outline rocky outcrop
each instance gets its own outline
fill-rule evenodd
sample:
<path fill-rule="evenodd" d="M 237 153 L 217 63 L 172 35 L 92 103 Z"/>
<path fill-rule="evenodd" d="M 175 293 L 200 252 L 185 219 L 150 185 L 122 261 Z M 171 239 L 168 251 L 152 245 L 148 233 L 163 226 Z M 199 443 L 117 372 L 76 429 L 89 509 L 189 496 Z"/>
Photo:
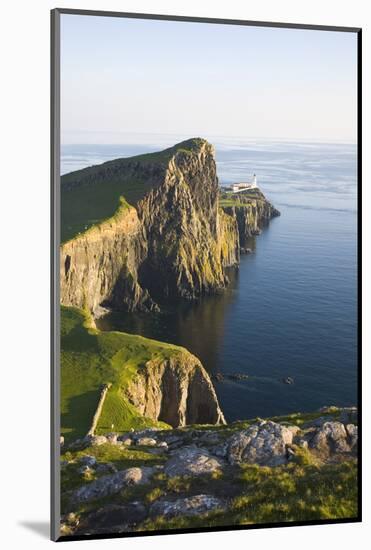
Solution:
<path fill-rule="evenodd" d="M 197 423 L 212 424 L 220 424 L 225 422 L 214 388 L 208 374 L 196 357 L 184 350 L 181 354 L 169 358 L 149 361 L 140 369 L 125 391 L 125 395 L 141 414 L 151 419 L 165 422 L 174 427 Z"/>
<path fill-rule="evenodd" d="M 280 215 L 280 213 L 265 197 L 261 191 L 257 189 L 251 196 L 239 193 L 238 204 L 231 206 L 224 206 L 222 210 L 236 221 L 238 229 L 239 244 L 241 248 L 245 248 L 248 243 L 248 239 L 253 236 L 260 234 L 262 230 L 272 218 Z"/>
<path fill-rule="evenodd" d="M 173 430 L 149 429 L 121 434 L 118 438 L 106 433 L 105 452 L 92 456 L 95 451 L 85 437 L 85 448 L 74 451 L 69 447 L 61 464 L 62 478 L 67 472 L 67 480 L 71 479 L 80 484 L 64 492 L 61 531 L 62 535 L 71 535 L 142 531 L 153 528 L 153 521 L 159 520 L 158 528 L 174 527 L 173 520 L 197 519 L 199 526 L 211 526 L 220 516 L 220 525 L 240 523 L 242 517 L 250 523 L 256 523 L 256 509 L 262 509 L 262 518 L 266 520 L 268 498 L 271 510 L 282 510 L 284 515 L 272 516 L 275 521 L 288 521 L 303 520 L 303 503 L 308 495 L 309 518 L 328 519 L 327 510 L 322 514 L 324 503 L 337 504 L 340 519 L 344 517 L 344 507 L 351 503 L 352 517 L 356 515 L 357 491 L 357 462 L 356 457 L 357 425 L 348 423 L 344 425 L 339 419 L 351 410 L 334 408 L 329 412 L 291 415 L 292 424 L 287 422 L 287 416 L 281 419 L 238 422 L 227 425 L 198 428 L 191 426 Z M 128 452 L 123 440 L 132 440 Z M 108 474 L 104 468 L 118 468 Z M 112 498 L 109 504 L 101 498 Z M 111 457 L 112 463 L 101 457 Z M 285 514 L 289 504 L 290 516 Z M 357 411 L 352 407 L 353 418 Z M 332 416 L 337 419 L 324 421 Z M 141 462 L 145 456 L 146 466 Z"/>
<path fill-rule="evenodd" d="M 255 199 L 238 206 L 219 208 L 219 188 L 213 146 L 203 139 L 191 139 L 161 153 L 140 157 L 115 161 L 69 174 L 62 181 L 62 196 L 79 189 L 86 197 L 86 201 L 93 201 L 97 186 L 109 184 L 110 178 L 123 184 L 117 189 L 130 197 L 134 186 L 138 187 L 135 208 L 121 198 L 121 205 L 113 216 L 76 235 L 61 246 L 61 303 L 88 309 L 97 316 L 102 306 L 127 311 L 157 309 L 156 303 L 168 298 L 194 299 L 224 288 L 228 282 L 224 268 L 239 264 L 239 252 L 247 236 L 259 232 L 265 221 L 277 213 L 261 194 Z"/>
<path fill-rule="evenodd" d="M 230 463 L 235 464 L 245 462 L 271 466 L 275 466 L 287 462 L 287 446 L 292 444 L 294 433 L 299 429 L 295 427 L 286 427 L 271 421 L 261 421 L 260 423 L 250 427 L 245 431 L 239 432 L 234 435 L 228 443 L 227 455 Z"/>

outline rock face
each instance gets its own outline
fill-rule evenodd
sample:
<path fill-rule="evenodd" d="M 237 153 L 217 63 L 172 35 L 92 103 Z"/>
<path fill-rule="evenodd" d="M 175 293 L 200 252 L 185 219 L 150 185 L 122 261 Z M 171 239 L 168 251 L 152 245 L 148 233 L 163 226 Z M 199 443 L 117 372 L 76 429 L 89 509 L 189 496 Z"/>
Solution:
<path fill-rule="evenodd" d="M 154 360 L 148 361 L 135 377 L 126 391 L 126 396 L 141 414 L 154 420 L 160 420 L 169 424 L 173 427 L 196 423 L 215 424 L 226 423 L 223 414 L 219 406 L 216 394 L 209 376 L 197 358 L 185 350 L 181 355 L 164 360 Z"/>
<path fill-rule="evenodd" d="M 287 462 L 287 445 L 291 445 L 296 429 L 291 429 L 271 421 L 263 421 L 258 424 L 251 426 L 247 430 L 239 432 L 233 436 L 229 442 L 228 449 L 228 459 L 231 464 L 236 464 L 244 462 L 270 466 L 275 466 Z"/>
<path fill-rule="evenodd" d="M 104 306 L 130 311 L 155 309 L 157 301 L 168 298 L 194 299 L 202 295 L 224 288 L 228 281 L 224 268 L 239 264 L 239 250 L 246 236 L 257 233 L 264 222 L 277 213 L 261 194 L 258 200 L 231 209 L 219 207 L 219 188 L 213 146 L 203 139 L 191 139 L 152 157 L 151 162 L 133 158 L 106 163 L 93 172 L 91 167 L 62 177 L 62 194 L 80 187 L 89 201 L 89 191 L 112 178 L 122 178 L 122 192 L 125 196 L 125 184 L 139 180 L 143 182 L 140 200 L 135 203 L 135 208 L 122 199 L 120 207 L 112 217 L 79 234 L 61 246 L 61 303 L 87 309 L 95 314 Z"/>
<path fill-rule="evenodd" d="M 137 211 L 132 207 L 122 206 L 115 216 L 62 245 L 61 250 L 61 267 L 60 278 L 61 304 L 84 308 L 88 308 L 91 312 L 96 313 L 101 305 L 109 304 L 120 309 L 125 309 L 129 311 L 141 309 L 154 309 L 154 304 L 146 291 L 142 289 L 138 281 L 137 268 L 145 254 L 145 247 L 142 234 L 142 230 Z"/>
<path fill-rule="evenodd" d="M 239 198 L 240 204 L 236 206 L 231 206 L 223 207 L 224 212 L 236 221 L 238 229 L 239 244 L 241 249 L 245 249 L 248 244 L 248 239 L 254 235 L 258 235 L 271 218 L 281 215 L 280 212 L 269 202 L 265 198 L 259 189 L 254 192 L 254 198 L 250 198 L 244 197 L 243 192 Z"/>

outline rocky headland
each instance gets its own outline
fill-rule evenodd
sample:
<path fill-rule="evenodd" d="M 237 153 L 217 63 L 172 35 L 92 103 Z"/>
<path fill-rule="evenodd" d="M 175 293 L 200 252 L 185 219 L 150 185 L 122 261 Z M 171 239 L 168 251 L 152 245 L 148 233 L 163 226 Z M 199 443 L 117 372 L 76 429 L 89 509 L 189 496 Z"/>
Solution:
<path fill-rule="evenodd" d="M 240 254 L 250 252 L 250 242 L 278 212 L 258 189 L 235 195 L 219 190 L 213 146 L 203 139 L 191 139 L 159 153 L 112 161 L 62 176 L 61 315 L 61 480 L 62 502 L 61 533 L 62 537 L 167 529 L 355 517 L 357 513 L 357 409 L 328 407 L 314 413 L 267 419 L 256 419 L 226 424 L 212 381 L 197 357 L 181 347 L 122 332 L 98 331 L 94 320 L 107 310 L 156 312 L 168 300 L 195 300 L 209 293 L 222 292 L 228 283 L 227 268 L 239 266 Z M 226 378 L 245 379 L 246 375 L 232 373 Z"/>
<path fill-rule="evenodd" d="M 248 237 L 259 233 L 266 223 L 279 213 L 265 198 L 260 191 L 240 195 L 238 201 L 224 200 L 220 195 L 213 146 L 205 140 L 197 138 L 183 142 L 163 152 L 108 162 L 98 167 L 85 169 L 62 177 L 62 206 L 65 211 L 72 211 L 71 218 L 62 215 L 62 235 L 70 237 L 61 245 L 61 300 L 63 304 L 87 309 L 98 316 L 102 307 L 126 311 L 158 309 L 161 301 L 169 299 L 196 299 L 203 295 L 222 290 L 228 283 L 226 268 L 239 265 L 240 249 L 244 249 Z M 103 217 L 109 209 L 104 202 L 100 211 L 95 203 L 106 186 L 113 196 L 110 216 Z M 81 214 L 76 207 L 76 201 L 81 201 Z M 94 208 L 87 210 L 86 204 L 94 203 Z"/>

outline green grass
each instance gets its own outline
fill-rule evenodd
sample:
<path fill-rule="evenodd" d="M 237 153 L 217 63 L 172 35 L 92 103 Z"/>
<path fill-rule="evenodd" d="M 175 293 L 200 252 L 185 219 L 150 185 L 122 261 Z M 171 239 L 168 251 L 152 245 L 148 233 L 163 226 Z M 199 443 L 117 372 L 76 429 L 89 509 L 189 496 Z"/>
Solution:
<path fill-rule="evenodd" d="M 230 491 L 237 493 L 229 499 L 229 504 L 226 509 L 192 517 L 180 517 L 169 519 L 162 517 L 146 520 L 139 526 L 138 530 L 178 529 L 180 528 L 207 527 L 267 523 L 352 518 L 357 517 L 357 466 L 355 460 L 336 464 L 308 464 L 304 466 L 293 463 L 286 466 L 272 468 L 253 465 L 241 466 L 239 475 L 229 480 L 220 480 L 223 484 L 227 483 Z M 206 494 L 216 494 L 215 488 L 218 481 L 213 480 L 211 488 Z M 223 498 L 223 490 L 217 495 Z M 201 493 L 203 483 L 199 480 Z"/>
<path fill-rule="evenodd" d="M 61 431 L 67 442 L 85 435 L 88 431 L 98 403 L 102 384 L 113 384 L 108 391 L 96 433 L 105 433 L 111 430 L 112 423 L 116 432 L 123 432 L 131 428 L 138 429 L 149 426 L 162 426 L 167 428 L 167 424 L 156 422 L 144 417 L 126 399 L 123 392 L 137 372 L 150 360 L 157 359 L 161 360 L 186 353 L 183 348 L 134 335 L 118 332 L 101 332 L 92 327 L 91 319 L 88 314 L 76 308 L 61 306 Z"/>
<path fill-rule="evenodd" d="M 66 174 L 61 177 L 61 241 L 66 242 L 87 229 L 114 215 L 120 204 L 120 197 L 124 197 L 128 203 L 134 206 L 161 180 L 170 159 L 175 153 L 192 154 L 204 141 L 199 138 L 195 138 L 178 144 L 163 151 L 109 161 L 97 166 L 93 166 Z"/>
<path fill-rule="evenodd" d="M 226 192 L 221 192 L 220 196 L 219 205 L 223 207 L 244 206 L 253 202 L 260 203 L 265 201 L 265 197 L 259 189 L 251 190 L 238 193 Z"/>

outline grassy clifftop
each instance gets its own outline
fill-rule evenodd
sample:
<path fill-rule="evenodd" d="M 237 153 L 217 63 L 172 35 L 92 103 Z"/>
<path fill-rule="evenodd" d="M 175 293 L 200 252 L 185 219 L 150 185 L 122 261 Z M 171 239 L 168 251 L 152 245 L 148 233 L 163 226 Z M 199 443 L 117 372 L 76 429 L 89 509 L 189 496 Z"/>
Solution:
<path fill-rule="evenodd" d="M 180 143 L 163 151 L 139 155 L 133 157 L 116 159 L 99 165 L 89 167 L 63 175 L 61 179 L 61 241 L 65 242 L 90 227 L 112 216 L 119 206 L 120 197 L 125 197 L 128 203 L 134 206 L 154 187 L 158 185 L 162 178 L 170 159 L 177 153 L 183 153 L 188 154 L 196 151 L 206 141 L 199 138 L 195 138 Z"/>
<path fill-rule="evenodd" d="M 89 431 L 100 400 L 103 385 L 108 387 L 95 431 L 97 435 L 111 431 L 122 432 L 132 429 L 177 426 L 197 421 L 215 423 L 224 421 L 211 381 L 199 360 L 184 348 L 135 335 L 118 332 L 102 332 L 96 329 L 90 316 L 80 309 L 61 306 L 61 432 L 67 443 L 86 435 Z"/>
<path fill-rule="evenodd" d="M 122 431 L 132 428 L 142 428 L 147 426 L 164 425 L 142 416 L 125 397 L 123 392 L 143 364 L 152 359 L 165 359 L 183 352 L 182 348 L 144 338 L 140 336 L 116 332 L 101 332 L 93 328 L 90 317 L 81 310 L 74 307 L 61 307 L 61 430 L 67 441 L 86 435 L 90 427 L 99 399 L 102 384 L 112 383 L 112 387 L 108 393 L 97 429 L 97 434 L 109 431 L 113 423 L 116 431 Z"/>

